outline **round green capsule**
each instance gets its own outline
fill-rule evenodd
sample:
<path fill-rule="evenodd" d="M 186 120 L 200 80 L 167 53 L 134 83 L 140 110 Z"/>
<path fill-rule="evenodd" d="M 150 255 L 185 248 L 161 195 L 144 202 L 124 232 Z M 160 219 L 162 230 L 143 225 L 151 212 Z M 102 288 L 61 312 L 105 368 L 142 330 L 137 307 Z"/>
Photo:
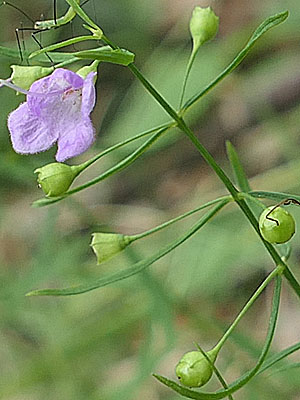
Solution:
<path fill-rule="evenodd" d="M 175 371 L 177 376 L 180 381 L 184 386 L 193 387 L 200 387 L 207 383 L 210 379 L 213 373 L 213 369 L 211 365 L 208 361 L 203 355 L 200 351 L 192 351 L 185 354 L 181 359 L 177 365 Z M 217 355 L 214 349 L 206 353 L 207 355 L 214 364 Z"/>
<path fill-rule="evenodd" d="M 259 228 L 261 234 L 265 240 L 271 243 L 275 243 L 279 244 L 284 243 L 291 239 L 295 232 L 295 221 L 292 215 L 287 211 L 281 207 L 277 207 L 274 209 L 274 207 L 270 207 L 265 210 L 261 213 L 259 220 Z"/>
<path fill-rule="evenodd" d="M 34 173 L 39 174 L 37 179 L 39 184 L 47 197 L 54 197 L 59 196 L 63 194 L 68 190 L 76 176 L 80 173 L 80 166 L 70 166 L 66 164 L 60 163 L 51 163 L 35 170 Z"/>

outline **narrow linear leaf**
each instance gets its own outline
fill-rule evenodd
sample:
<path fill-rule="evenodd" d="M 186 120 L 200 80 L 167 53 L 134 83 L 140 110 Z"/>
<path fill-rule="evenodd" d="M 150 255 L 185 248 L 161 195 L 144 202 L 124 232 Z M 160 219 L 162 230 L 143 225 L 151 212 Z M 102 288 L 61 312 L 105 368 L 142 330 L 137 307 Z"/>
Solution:
<path fill-rule="evenodd" d="M 183 243 L 195 233 L 211 219 L 220 210 L 229 202 L 227 201 L 223 201 L 208 212 L 189 230 L 185 234 L 175 241 L 168 245 L 152 256 L 134 264 L 134 265 L 124 270 L 119 271 L 113 274 L 99 278 L 92 282 L 85 284 L 62 289 L 45 289 L 32 291 L 26 295 L 28 296 L 35 296 L 40 295 L 44 296 L 48 295 L 57 296 L 63 296 L 81 294 L 110 284 L 130 277 L 142 271 L 167 254 Z"/>
<path fill-rule="evenodd" d="M 199 93 L 195 95 L 184 104 L 183 110 L 185 111 L 210 91 L 214 87 L 235 69 L 243 60 L 249 52 L 259 38 L 265 33 L 273 27 L 280 24 L 286 20 L 288 16 L 288 11 L 280 13 L 266 19 L 255 31 L 249 40 L 246 45 L 228 66 L 210 83 Z"/>
<path fill-rule="evenodd" d="M 20 52 L 17 50 L 2 46 L 0 46 L 0 57 L 4 57 L 8 58 L 12 59 L 11 58 L 20 60 Z M 29 54 L 29 52 L 23 52 L 23 56 L 25 59 L 28 58 Z"/>
<path fill-rule="evenodd" d="M 89 50 L 85 50 L 73 53 L 71 54 L 74 56 L 81 59 L 85 59 L 98 60 L 104 62 L 108 62 L 122 65 L 127 66 L 134 62 L 135 54 L 125 49 L 113 49 L 109 46 L 103 46 L 98 48 Z"/>
<path fill-rule="evenodd" d="M 292 363 L 284 366 L 275 370 L 268 375 L 267 378 L 279 373 L 285 372 L 294 369 L 296 369 L 300 368 L 300 362 L 296 362 L 298 363 Z"/>
<path fill-rule="evenodd" d="M 289 347 L 270 357 L 264 362 L 261 368 L 257 374 L 257 375 L 262 373 L 271 367 L 275 364 L 288 356 L 293 353 L 299 350 L 300 350 L 300 342 L 297 343 Z"/>
<path fill-rule="evenodd" d="M 99 39 L 91 35 L 87 35 L 85 36 L 81 36 L 70 39 L 57 43 L 48 46 L 34 52 L 30 54 L 29 59 L 31 59 L 41 54 L 54 51 L 54 50 L 84 41 L 91 40 L 99 40 Z M 72 54 L 70 54 L 70 58 L 71 57 L 75 56 Z"/>
<path fill-rule="evenodd" d="M 31 205 L 34 207 L 40 207 L 48 205 L 57 202 L 66 198 L 71 195 L 83 190 L 100 182 L 130 165 L 157 141 L 161 135 L 169 129 L 169 127 L 164 127 L 152 136 L 145 142 L 133 152 L 118 163 L 97 177 L 89 181 L 84 184 L 73 189 L 67 192 L 63 195 L 58 197 L 46 198 L 40 199 L 36 201 Z"/>
<path fill-rule="evenodd" d="M 280 300 L 281 282 L 281 276 L 276 276 L 276 283 L 274 291 L 272 307 L 269 323 L 268 331 L 263 349 L 257 362 L 254 367 L 231 384 L 229 385 L 228 389 L 222 389 L 216 392 L 201 392 L 192 390 L 182 386 L 177 383 L 162 376 L 156 374 L 152 375 L 161 382 L 176 392 L 187 398 L 198 400 L 217 399 L 222 399 L 235 392 L 241 388 L 251 380 L 257 373 L 264 361 L 271 345 L 275 330 L 278 314 Z"/>
<path fill-rule="evenodd" d="M 226 141 L 226 147 L 228 158 L 230 162 L 237 183 L 240 189 L 244 192 L 248 192 L 251 190 L 246 174 L 240 161 L 239 157 L 235 148 L 230 141 Z"/>
<path fill-rule="evenodd" d="M 261 198 L 265 198 L 273 200 L 279 202 L 286 199 L 291 198 L 300 201 L 300 196 L 298 195 L 286 193 L 279 192 L 259 191 L 250 191 L 249 194 L 254 197 Z"/>
<path fill-rule="evenodd" d="M 0 46 L 0 58 L 3 57 L 9 58 L 11 59 L 20 61 L 20 55 L 19 51 L 14 49 L 2 46 Z M 75 56 L 71 53 L 57 52 L 52 52 L 51 56 L 54 62 L 57 63 L 67 61 L 74 57 Z M 35 61 L 41 63 L 49 65 L 49 60 L 45 58 L 46 57 L 42 55 L 38 57 L 36 57 Z M 25 60 L 29 59 L 30 53 L 31 52 L 25 51 L 22 52 L 23 57 Z"/>

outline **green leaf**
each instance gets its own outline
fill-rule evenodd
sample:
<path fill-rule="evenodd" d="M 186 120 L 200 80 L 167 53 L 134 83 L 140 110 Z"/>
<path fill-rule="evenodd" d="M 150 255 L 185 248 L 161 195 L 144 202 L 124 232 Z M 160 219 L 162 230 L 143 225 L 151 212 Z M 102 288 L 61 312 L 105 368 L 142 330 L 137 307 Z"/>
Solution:
<path fill-rule="evenodd" d="M 71 54 L 74 56 L 83 59 L 87 59 L 96 60 L 118 64 L 126 66 L 134 62 L 135 55 L 131 52 L 125 49 L 113 49 L 109 46 L 103 46 L 98 48 L 89 50 L 85 50 L 73 53 Z"/>
<path fill-rule="evenodd" d="M 98 38 L 94 37 L 91 35 L 84 35 L 86 36 L 81 36 L 72 38 L 61 42 L 50 45 L 34 52 L 30 54 L 29 58 L 31 59 L 41 54 L 42 54 L 53 51 L 57 49 L 75 44 L 83 41 L 92 40 L 98 40 Z M 73 57 L 72 53 L 71 55 L 70 53 L 70 57 Z"/>
<path fill-rule="evenodd" d="M 3 57 L 16 59 L 20 60 L 20 52 L 17 50 L 9 48 L 2 46 L 0 46 L 0 57 Z M 29 54 L 28 52 L 23 52 L 24 59 L 25 58 L 27 58 Z"/>
<path fill-rule="evenodd" d="M 241 51 L 228 66 L 223 72 L 222 72 L 209 84 L 199 93 L 195 95 L 184 104 L 183 111 L 185 111 L 210 91 L 214 87 L 235 69 L 242 61 L 246 56 L 251 49 L 259 38 L 265 33 L 273 27 L 283 22 L 287 19 L 288 15 L 288 11 L 280 13 L 266 19 L 255 31 L 249 40 L 246 45 Z"/>
<path fill-rule="evenodd" d="M 110 275 L 104 276 L 89 283 L 62 289 L 45 289 L 32 291 L 26 295 L 28 296 L 46 295 L 59 296 L 74 295 L 84 293 L 110 284 L 130 277 L 142 271 L 167 254 L 183 243 L 195 233 L 219 211 L 223 207 L 229 202 L 227 201 L 223 201 L 208 212 L 189 230 L 182 236 L 178 239 L 159 251 L 154 255 L 138 262 L 125 270 L 122 270 Z"/>
<path fill-rule="evenodd" d="M 11 59 L 20 61 L 20 55 L 19 51 L 14 49 L 2 46 L 0 46 L 0 57 L 10 58 Z M 54 62 L 58 63 L 70 60 L 72 58 L 74 58 L 74 55 L 70 53 L 56 52 L 52 52 L 51 56 Z M 41 57 L 36 57 L 35 61 L 37 62 L 49 64 L 49 60 L 44 57 L 45 56 L 39 56 Z M 31 52 L 25 51 L 26 52 L 21 52 L 25 60 L 29 59 L 30 53 Z"/>
<path fill-rule="evenodd" d="M 300 350 L 300 342 L 297 343 L 291 346 L 268 358 L 263 364 L 257 375 L 262 373 L 271 367 L 276 363 L 280 361 L 296 351 Z"/>
<path fill-rule="evenodd" d="M 273 200 L 277 202 L 279 202 L 286 199 L 294 199 L 300 202 L 300 196 L 292 194 L 279 192 L 259 191 L 250 191 L 249 194 L 254 197 L 259 198 L 265 198 Z"/>
<path fill-rule="evenodd" d="M 100 60 L 98 61 L 113 63 L 126 66 L 134 62 L 135 54 L 125 49 L 113 49 L 109 46 L 101 46 L 101 47 L 93 49 L 70 53 L 50 53 L 52 58 L 52 54 L 56 54 L 56 57 L 54 57 L 54 61 L 58 62 L 62 62 L 71 59 L 77 58 L 81 59 Z M 30 58 L 34 58 L 37 60 L 40 55 L 62 47 L 71 45 L 81 41 L 90 40 L 99 40 L 91 35 L 89 36 L 83 36 L 75 38 L 51 45 L 26 56 Z M 58 61 L 57 58 L 61 55 L 62 55 Z M 0 50 L 0 56 L 1 54 L 1 48 Z"/>
<path fill-rule="evenodd" d="M 229 160 L 235 176 L 236 181 L 240 189 L 244 192 L 249 192 L 251 189 L 245 172 L 243 168 L 236 150 L 230 141 L 226 141 L 226 147 L 228 158 Z"/>
<path fill-rule="evenodd" d="M 249 382 L 258 372 L 266 357 L 274 335 L 278 314 L 280 300 L 281 282 L 281 277 L 277 275 L 276 280 L 276 286 L 275 286 L 271 313 L 269 323 L 268 331 L 264 345 L 259 358 L 255 366 L 231 384 L 230 384 L 228 389 L 222 389 L 216 392 L 201 392 L 192 390 L 182 386 L 177 383 L 162 376 L 154 374 L 154 377 L 167 386 L 176 392 L 187 398 L 198 400 L 215 399 L 222 399 L 235 392 Z"/>
<path fill-rule="evenodd" d="M 300 362 L 296 362 L 298 363 L 292 363 L 284 366 L 272 372 L 269 376 L 274 376 L 272 375 L 276 374 L 288 371 L 289 370 L 296 369 L 300 368 Z"/>
<path fill-rule="evenodd" d="M 140 146 L 133 152 L 118 163 L 97 177 L 67 192 L 61 196 L 57 197 L 49 198 L 44 198 L 36 201 L 31 205 L 34 207 L 40 207 L 48 205 L 64 199 L 69 196 L 73 194 L 83 190 L 98 183 L 103 180 L 120 171 L 130 165 L 158 140 L 164 132 L 165 132 L 170 128 L 168 126 L 161 129 Z M 108 152 L 106 150 L 106 155 Z"/>

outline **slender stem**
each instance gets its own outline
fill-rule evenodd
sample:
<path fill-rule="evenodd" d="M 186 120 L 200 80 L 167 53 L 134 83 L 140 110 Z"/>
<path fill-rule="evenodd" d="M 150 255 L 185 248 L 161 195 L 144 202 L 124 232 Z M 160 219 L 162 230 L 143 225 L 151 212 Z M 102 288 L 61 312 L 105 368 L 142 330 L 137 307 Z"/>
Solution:
<path fill-rule="evenodd" d="M 177 113 L 172 107 L 154 87 L 144 76 L 139 70 L 134 63 L 132 63 L 127 66 L 130 70 L 143 85 L 147 90 L 158 102 L 171 117 L 178 123 L 180 122 L 180 118 Z M 113 49 L 117 49 L 120 48 L 116 45 L 108 38 L 103 34 L 101 38 L 102 42 L 103 41 Z"/>
<path fill-rule="evenodd" d="M 133 63 L 128 65 L 128 67 L 131 71 L 140 81 L 147 90 L 160 104 L 169 115 L 177 122 L 179 122 L 179 117 L 177 113 L 162 96 L 154 87 L 143 75 L 136 66 Z"/>
<path fill-rule="evenodd" d="M 268 199 L 270 199 L 278 202 L 279 201 L 289 198 L 293 198 L 296 200 L 300 201 L 300 196 L 298 195 L 287 193 L 278 192 L 260 191 L 250 191 L 249 194 L 254 197 Z"/>
<path fill-rule="evenodd" d="M 206 359 L 215 373 L 220 382 L 224 388 L 225 389 L 229 389 L 227 382 L 226 382 L 218 368 L 216 366 L 214 362 L 212 362 L 212 361 L 207 354 L 201 347 L 197 342 L 196 345 L 196 346 L 202 354 Z M 228 399 L 230 400 L 234 400 L 232 394 L 228 394 Z"/>
<path fill-rule="evenodd" d="M 89 283 L 62 289 L 49 289 L 35 290 L 26 294 L 26 296 L 41 295 L 50 295 L 61 296 L 74 295 L 87 292 L 130 277 L 139 273 L 172 251 L 186 241 L 200 229 L 220 211 L 228 202 L 224 201 L 212 207 L 214 208 L 209 211 L 199 219 L 199 221 L 195 224 L 182 236 L 170 244 L 164 247 L 152 256 L 141 261 L 124 270 L 121 270 L 117 272 L 103 276 Z"/>
<path fill-rule="evenodd" d="M 98 40 L 100 39 L 96 37 L 91 35 L 84 35 L 86 36 L 81 36 L 72 38 L 67 40 L 50 45 L 34 52 L 30 54 L 29 59 L 33 58 L 41 54 L 52 51 L 64 47 L 74 44 L 84 41 L 93 40 Z"/>
<path fill-rule="evenodd" d="M 242 200 L 244 198 L 249 200 L 250 201 L 251 201 L 256 204 L 261 208 L 264 210 L 266 209 L 266 206 L 260 201 L 254 197 L 249 194 L 244 192 L 240 192 L 239 195 L 239 196 Z"/>
<path fill-rule="evenodd" d="M 63 68 L 65 66 L 69 65 L 73 63 L 82 61 L 83 60 L 79 60 L 77 57 L 74 57 L 70 58 L 70 59 L 63 62 L 59 63 L 55 65 L 54 66 L 53 68 L 55 69 L 59 68 Z"/>
<path fill-rule="evenodd" d="M 272 245 L 264 240 L 261 235 L 259 230 L 258 223 L 254 215 L 244 200 L 239 198 L 239 192 L 235 187 L 229 178 L 220 166 L 216 162 L 212 156 L 199 141 L 192 131 L 186 124 L 182 117 L 180 117 L 174 109 L 167 102 L 147 79 L 142 74 L 133 63 L 127 66 L 131 71 L 140 81 L 147 90 L 158 102 L 172 118 L 176 121 L 178 126 L 189 138 L 206 161 L 214 170 L 220 179 L 224 184 L 228 190 L 256 231 L 260 237 L 272 258 L 277 266 L 281 265 L 285 267 L 283 274 L 300 299 L 300 285 L 288 267 L 283 261 L 280 256 Z M 119 48 L 111 42 L 104 34 L 101 39 L 114 49 Z M 222 73 L 210 87 L 210 89 L 222 79 L 223 75 Z M 231 70 L 233 66 L 229 65 L 227 73 Z M 196 102 L 200 97 L 195 100 Z M 187 108 L 191 105 L 190 103 Z"/>
<path fill-rule="evenodd" d="M 277 266 L 267 277 L 262 283 L 245 305 L 236 318 L 214 348 L 217 351 L 219 351 L 226 341 L 239 322 L 262 292 L 271 281 L 273 278 L 280 274 L 284 271 L 284 267 L 282 266 Z"/>
<path fill-rule="evenodd" d="M 106 149 L 80 165 L 80 172 L 81 172 L 86 169 L 101 158 L 106 155 L 136 140 L 137 140 L 162 129 L 170 129 L 175 124 L 171 123 L 166 123 L 138 134 L 124 141 L 118 143 Z"/>
<path fill-rule="evenodd" d="M 187 83 L 191 70 L 192 66 L 196 56 L 197 53 L 198 52 L 193 49 L 188 62 L 185 74 L 183 84 L 182 91 L 180 99 L 180 103 L 179 108 L 181 109 L 183 103 L 186 87 Z"/>
<path fill-rule="evenodd" d="M 257 233 L 260 237 L 264 245 L 275 262 L 276 266 L 283 266 L 284 268 L 283 274 L 287 280 L 300 299 L 300 286 L 298 282 L 289 268 L 287 264 L 283 261 L 278 253 L 274 247 L 268 242 L 264 240 L 260 233 L 258 223 L 256 218 L 244 200 L 240 198 L 240 194 L 237 190 L 233 185 L 225 173 L 219 166 L 215 161 L 208 151 L 202 145 L 194 134 L 182 119 L 182 124 L 179 125 L 179 128 L 183 130 L 194 144 L 200 153 L 208 163 L 214 170 L 219 177 L 223 182 L 232 196 L 243 212 Z"/>
<path fill-rule="evenodd" d="M 71 6 L 71 10 L 72 10 L 80 17 L 89 25 L 95 30 L 97 31 L 101 31 L 101 30 L 96 23 L 92 20 L 91 19 L 79 5 L 79 1 L 77 0 L 66 0 L 67 3 Z"/>
<path fill-rule="evenodd" d="M 230 193 L 233 197 L 235 201 L 239 201 L 238 193 L 239 193 L 224 171 L 216 162 L 213 157 L 209 152 L 200 142 L 189 127 L 186 124 L 184 120 L 181 117 L 178 126 L 188 137 L 190 139 L 207 163 L 211 166 L 222 181 Z"/>
<path fill-rule="evenodd" d="M 233 201 L 232 197 L 230 196 L 223 196 L 208 202 L 202 205 L 179 216 L 168 221 L 149 230 L 136 235 L 134 235 L 130 236 L 130 242 L 143 238 L 161 230 L 173 224 L 174 223 L 179 221 L 201 210 L 214 204 L 218 203 L 222 201 L 226 201 L 228 202 Z"/>
<path fill-rule="evenodd" d="M 117 172 L 123 169 L 134 162 L 140 156 L 157 141 L 159 137 L 169 129 L 164 127 L 155 134 L 142 145 L 127 157 L 120 162 L 97 177 L 89 181 L 84 184 L 73 189 L 61 196 L 63 198 L 72 194 L 76 193 L 93 185 L 107 178 Z"/>

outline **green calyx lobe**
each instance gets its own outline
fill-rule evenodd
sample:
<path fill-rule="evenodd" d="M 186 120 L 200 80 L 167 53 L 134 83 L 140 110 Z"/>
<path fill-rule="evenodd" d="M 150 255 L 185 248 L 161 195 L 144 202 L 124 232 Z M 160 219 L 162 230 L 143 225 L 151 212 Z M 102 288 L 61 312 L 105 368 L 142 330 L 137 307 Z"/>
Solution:
<path fill-rule="evenodd" d="M 206 384 L 210 379 L 213 373 L 213 369 L 210 363 L 200 351 L 192 351 L 185 354 L 178 363 L 175 370 L 177 376 L 180 381 L 184 386 L 193 387 L 200 387 Z M 215 362 L 217 355 L 217 349 L 213 349 L 206 353 L 210 360 L 212 364 Z"/>
<path fill-rule="evenodd" d="M 29 90 L 32 84 L 37 80 L 47 76 L 53 72 L 54 68 L 52 67 L 29 66 L 11 65 L 12 73 L 11 79 L 14 84 L 22 89 Z"/>
<path fill-rule="evenodd" d="M 271 243 L 275 243 L 279 244 L 284 243 L 291 239 L 295 232 L 295 221 L 292 215 L 287 211 L 281 207 L 277 207 L 273 210 L 274 207 L 269 207 L 260 215 L 259 222 L 259 226 L 260 232 L 264 239 Z M 271 213 L 270 212 L 273 209 Z"/>
<path fill-rule="evenodd" d="M 99 232 L 92 234 L 92 239 L 91 246 L 97 258 L 97 264 L 100 264 L 105 261 L 109 259 L 126 248 L 131 242 L 130 236 L 114 233 L 105 233 Z"/>
<path fill-rule="evenodd" d="M 66 164 L 62 163 L 52 163 L 37 169 L 33 172 L 38 174 L 37 180 L 42 189 L 47 197 L 54 197 L 59 196 L 67 192 L 72 183 L 75 178 L 81 171 L 80 166 L 70 166 Z"/>
<path fill-rule="evenodd" d="M 192 16 L 190 22 L 190 30 L 194 45 L 194 51 L 198 49 L 202 44 L 214 38 L 218 30 L 219 24 L 219 16 L 218 18 L 210 7 L 204 8 L 198 6 L 194 8 Z"/>

